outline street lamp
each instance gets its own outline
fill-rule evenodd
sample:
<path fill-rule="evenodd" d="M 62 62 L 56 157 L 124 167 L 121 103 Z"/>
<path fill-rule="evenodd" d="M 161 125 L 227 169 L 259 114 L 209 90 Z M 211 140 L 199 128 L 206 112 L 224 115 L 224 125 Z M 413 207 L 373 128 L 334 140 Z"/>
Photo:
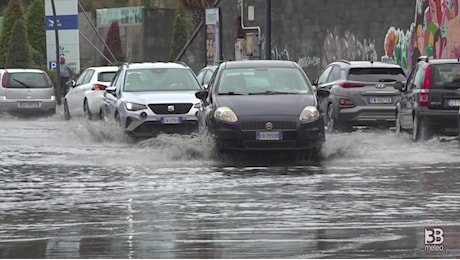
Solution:
<path fill-rule="evenodd" d="M 61 94 L 62 88 L 60 80 L 60 67 L 59 63 L 60 55 L 59 42 L 58 23 L 55 6 L 54 0 L 51 0 L 52 9 L 53 15 L 53 23 L 55 34 L 56 54 L 56 72 L 57 92 L 57 103 L 61 105 Z"/>

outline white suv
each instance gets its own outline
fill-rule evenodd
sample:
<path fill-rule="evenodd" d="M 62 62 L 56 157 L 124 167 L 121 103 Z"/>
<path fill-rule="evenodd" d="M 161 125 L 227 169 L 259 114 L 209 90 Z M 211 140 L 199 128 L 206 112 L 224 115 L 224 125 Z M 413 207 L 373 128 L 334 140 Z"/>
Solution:
<path fill-rule="evenodd" d="M 0 92 L 0 110 L 10 112 L 25 112 L 23 113 L 36 112 L 54 114 L 56 113 L 56 103 L 54 87 L 52 82 L 48 76 L 44 71 L 36 69 L 1 69 L 0 72 L 1 83 Z"/>
<path fill-rule="evenodd" d="M 189 134 L 197 130 L 197 113 L 200 107 L 200 101 L 195 96 L 195 92 L 202 90 L 202 86 L 199 83 L 194 73 L 189 67 L 176 63 L 154 62 L 124 64 L 120 67 L 112 82 L 110 87 L 106 88 L 103 100 L 103 120 L 116 120 L 128 135 L 139 137 L 150 137 L 162 133 L 170 133 Z"/>

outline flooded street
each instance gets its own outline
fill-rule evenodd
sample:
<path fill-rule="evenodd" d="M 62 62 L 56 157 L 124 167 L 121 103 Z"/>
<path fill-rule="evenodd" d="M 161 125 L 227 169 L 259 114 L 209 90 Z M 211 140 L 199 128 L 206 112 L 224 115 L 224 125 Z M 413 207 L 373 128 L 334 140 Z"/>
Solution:
<path fill-rule="evenodd" d="M 163 136 L 137 143 L 128 140 L 118 129 L 100 122 L 81 119 L 63 120 L 62 113 L 49 118 L 29 119 L 2 116 L 0 126 L 0 258 L 373 258 L 459 257 L 460 253 L 460 149 L 456 138 L 436 138 L 420 144 L 413 143 L 408 135 L 396 136 L 392 131 L 372 130 L 328 135 L 321 162 L 276 162 L 225 161 L 212 154 L 209 141 L 194 137 Z M 425 229 L 434 227 L 443 229 L 442 252 L 428 252 L 425 247 Z"/>

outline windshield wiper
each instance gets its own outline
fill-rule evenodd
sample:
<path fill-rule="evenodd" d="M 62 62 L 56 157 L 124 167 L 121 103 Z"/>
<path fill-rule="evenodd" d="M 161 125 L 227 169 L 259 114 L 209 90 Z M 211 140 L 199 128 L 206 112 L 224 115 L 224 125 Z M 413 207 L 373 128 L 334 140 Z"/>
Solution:
<path fill-rule="evenodd" d="M 257 92 L 249 93 L 249 95 L 269 95 L 286 94 L 298 94 L 300 93 L 291 92 L 275 91 L 267 91 L 263 92 Z"/>
<path fill-rule="evenodd" d="M 31 88 L 32 87 L 23 82 L 19 80 L 15 79 L 12 79 L 15 81 L 19 83 L 27 88 Z"/>
<path fill-rule="evenodd" d="M 231 90 L 231 92 L 219 93 L 219 95 L 245 95 L 242 93 L 232 92 Z"/>

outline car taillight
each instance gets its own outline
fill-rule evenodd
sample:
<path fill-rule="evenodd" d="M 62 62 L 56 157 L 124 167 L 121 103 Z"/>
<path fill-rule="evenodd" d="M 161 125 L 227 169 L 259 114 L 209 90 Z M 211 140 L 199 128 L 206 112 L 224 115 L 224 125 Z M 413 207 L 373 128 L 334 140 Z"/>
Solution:
<path fill-rule="evenodd" d="M 339 84 L 341 85 L 340 86 L 344 88 L 354 88 L 363 87 L 366 85 L 362 83 L 350 82 L 343 82 Z"/>
<path fill-rule="evenodd" d="M 107 86 L 100 84 L 94 84 L 92 90 L 95 91 L 105 90 L 107 87 Z"/>
<path fill-rule="evenodd" d="M 429 89 L 431 84 L 432 66 L 428 66 L 425 73 L 425 78 L 423 83 L 423 87 L 421 90 L 420 94 L 420 98 L 419 105 L 424 107 L 428 106 Z"/>
<path fill-rule="evenodd" d="M 6 72 L 5 72 L 2 79 L 2 86 L 3 88 L 7 88 L 8 73 Z"/>

